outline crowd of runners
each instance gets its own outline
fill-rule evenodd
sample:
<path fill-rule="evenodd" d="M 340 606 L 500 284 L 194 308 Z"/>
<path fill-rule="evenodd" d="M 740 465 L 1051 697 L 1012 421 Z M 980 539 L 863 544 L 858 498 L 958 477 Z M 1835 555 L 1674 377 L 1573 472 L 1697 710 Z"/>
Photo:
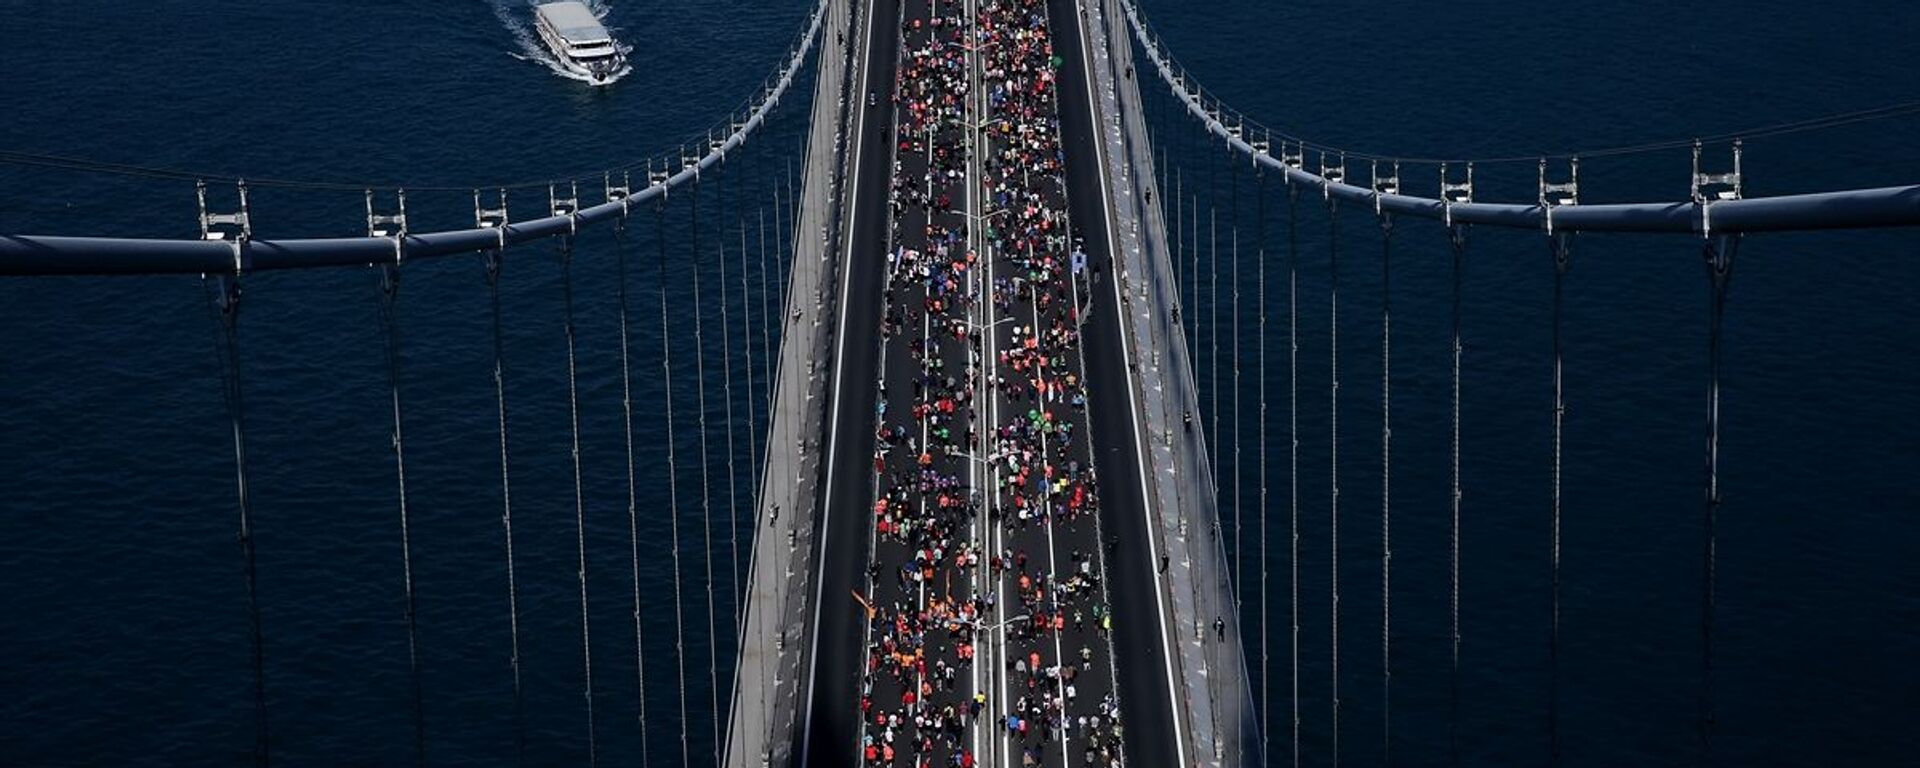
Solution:
<path fill-rule="evenodd" d="M 999 417 L 991 436 L 993 511 L 1007 538 L 991 565 L 1002 588 L 1014 596 L 1004 614 L 1021 620 L 1006 624 L 1006 664 L 1012 668 L 1004 710 L 995 723 L 1015 738 L 1024 765 L 1121 766 L 1119 709 L 1113 693 L 1110 635 L 1114 618 L 1105 597 L 1103 540 L 1097 535 L 1099 491 L 1084 430 L 1086 398 L 1080 367 L 1080 318 L 1094 275 L 1071 234 L 1065 204 L 1064 152 L 1060 128 L 1058 72 L 1064 62 L 1055 52 L 1043 0 L 1004 0 L 984 5 L 982 62 L 987 109 L 981 183 L 985 192 L 983 240 L 991 258 L 991 382 Z"/>
<path fill-rule="evenodd" d="M 876 478 L 868 596 L 861 598 L 869 618 L 867 660 L 859 705 L 866 725 L 861 747 L 866 765 L 970 768 L 981 761 L 974 726 L 989 701 L 977 682 L 976 653 L 981 628 L 996 608 L 980 577 L 980 497 L 963 452 L 976 440 L 979 420 L 977 334 L 970 320 L 977 292 L 964 212 L 955 212 L 954 196 L 967 192 L 966 100 L 969 78 L 968 23 L 959 3 L 946 3 L 938 15 L 923 3 L 908 3 L 902 19 L 903 56 L 891 96 L 894 159 L 889 198 L 890 235 L 882 329 L 884 339 L 874 462 Z"/>
<path fill-rule="evenodd" d="M 869 618 L 861 697 L 865 765 L 968 768 L 991 759 L 1005 765 L 1115 768 L 1122 765 L 1120 709 L 1114 695 L 1110 637 L 1114 618 L 1105 596 L 1105 543 L 1098 534 L 1099 490 L 1084 432 L 1086 400 L 1079 353 L 1079 317 L 1098 274 L 1073 241 L 1067 221 L 1054 53 L 1044 0 L 913 1 L 902 14 L 902 61 L 890 98 L 894 150 L 880 390 L 877 401 L 873 541 L 865 593 L 854 596 Z"/>

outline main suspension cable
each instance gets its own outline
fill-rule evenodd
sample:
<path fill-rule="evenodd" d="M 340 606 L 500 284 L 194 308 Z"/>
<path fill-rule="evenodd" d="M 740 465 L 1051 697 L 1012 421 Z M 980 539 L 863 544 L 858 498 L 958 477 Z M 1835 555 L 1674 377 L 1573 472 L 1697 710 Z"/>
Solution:
<path fill-rule="evenodd" d="M 634 628 L 638 702 L 637 729 L 640 735 L 642 766 L 650 764 L 647 712 L 647 702 L 637 516 L 637 476 L 634 441 L 630 353 L 626 221 L 624 217 L 615 225 L 618 311 L 620 327 L 622 403 L 625 445 L 627 460 L 627 483 Z"/>
<path fill-rule="evenodd" d="M 561 239 L 559 252 L 565 317 L 564 327 L 567 351 L 568 385 L 574 491 L 576 506 L 576 533 L 578 580 L 580 596 L 585 710 L 587 719 L 587 738 L 589 765 L 597 765 L 597 738 L 595 725 L 584 513 L 584 492 L 579 432 L 578 394 L 576 364 L 576 332 L 574 320 L 571 266 L 574 242 L 569 234 Z"/>
<path fill-rule="evenodd" d="M 1702 142 L 1713 144 L 1735 140 L 1785 135 L 1822 130 L 1920 113 L 1920 100 L 1885 104 L 1870 108 L 1752 127 L 1728 133 L 1643 142 L 1639 144 L 1544 154 L 1537 152 L 1522 155 L 1476 158 L 1423 158 L 1364 152 L 1312 142 L 1291 134 L 1279 133 L 1281 140 L 1306 148 L 1344 154 L 1355 159 L 1435 165 L 1450 163 L 1474 162 L 1478 164 L 1531 163 L 1543 156 L 1552 159 L 1628 155 L 1683 148 Z M 1149 31 L 1135 3 L 1127 3 L 1129 19 L 1134 26 L 1136 36 L 1147 49 L 1150 57 L 1166 63 L 1167 69 L 1160 71 L 1160 78 L 1174 88 L 1176 102 L 1194 98 L 1208 110 L 1217 114 L 1229 114 L 1233 111 L 1217 98 L 1210 98 L 1206 91 L 1193 81 L 1161 42 Z M 1261 127 L 1252 120 L 1236 115 L 1238 123 L 1244 127 Z"/>
<path fill-rule="evenodd" d="M 386 360 L 394 428 L 389 440 L 394 454 L 397 481 L 408 653 L 416 765 L 425 766 L 425 733 L 422 684 L 417 647 L 416 601 L 411 562 L 410 523 L 404 459 L 403 413 L 399 382 L 401 358 L 396 303 L 400 274 L 397 263 L 382 266 L 380 284 L 380 321 L 384 332 Z"/>
<path fill-rule="evenodd" d="M 691 765 L 688 734 L 689 719 L 687 713 L 681 549 L 678 508 L 678 483 L 674 431 L 671 340 L 668 292 L 665 205 L 664 200 L 657 204 L 656 241 L 658 245 L 658 275 L 661 321 L 664 422 L 666 427 L 667 471 L 669 499 L 671 559 L 673 566 L 675 633 L 675 658 L 678 680 L 679 714 L 681 757 L 680 766 Z"/>
<path fill-rule="evenodd" d="M 738 130 L 742 142 L 755 131 L 771 123 L 782 103 L 780 96 L 798 80 L 798 71 L 813 52 L 815 34 L 824 32 L 826 5 L 823 1 L 810 12 L 792 38 L 787 55 L 763 82 L 763 87 L 728 112 L 726 118 L 702 134 L 709 138 L 716 129 Z M 529 189 L 548 186 L 556 181 L 635 171 L 652 160 L 630 158 L 584 172 L 504 183 L 449 185 L 350 182 L 310 179 L 283 179 L 248 176 L 245 181 L 252 186 L 311 190 L 359 192 L 366 188 L 463 193 L 475 188 L 498 189 Z M 241 179 L 235 175 L 207 171 L 98 161 L 0 149 L 0 165 L 52 168 L 122 176 L 173 180 L 235 182 Z M 755 114 L 763 119 L 757 124 L 750 119 Z"/>
<path fill-rule="evenodd" d="M 496 394 L 500 451 L 500 470 L 503 511 L 502 516 L 506 555 L 511 647 L 510 660 L 513 683 L 516 744 L 516 764 L 524 765 L 526 740 L 524 697 L 520 653 L 518 595 L 513 533 L 507 411 L 504 393 L 504 361 L 499 284 L 501 253 L 496 249 L 484 253 L 485 274 L 490 293 L 494 363 L 493 378 Z"/>
<path fill-rule="evenodd" d="M 214 319 L 223 387 L 223 397 L 229 417 L 234 450 L 237 503 L 240 518 L 237 539 L 243 555 L 253 681 L 255 734 L 254 763 L 262 768 L 270 764 L 269 723 L 265 689 L 263 629 L 258 597 L 256 556 L 252 528 L 252 515 L 245 434 L 245 414 L 237 321 L 242 289 L 237 277 L 220 277 L 218 293 L 211 289 L 212 278 L 203 275 L 203 291 L 209 293 L 207 307 L 218 315 Z"/>

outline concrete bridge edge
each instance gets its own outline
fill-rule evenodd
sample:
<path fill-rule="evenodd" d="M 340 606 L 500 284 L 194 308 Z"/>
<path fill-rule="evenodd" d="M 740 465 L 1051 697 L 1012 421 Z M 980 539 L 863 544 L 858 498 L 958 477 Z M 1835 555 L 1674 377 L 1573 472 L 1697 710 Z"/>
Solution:
<path fill-rule="evenodd" d="M 838 222 L 846 170 L 846 127 L 852 111 L 845 86 L 853 64 L 852 0 L 829 0 L 823 20 L 804 169 L 792 230 L 793 253 L 785 306 L 781 318 L 785 325 L 774 383 L 752 553 L 725 748 L 720 764 L 734 768 L 790 765 L 799 706 L 806 698 L 803 669 L 812 650 L 807 647 L 819 487 L 822 458 L 819 453 L 829 397 L 830 346 L 836 308 Z"/>
<path fill-rule="evenodd" d="M 1140 395 L 1139 416 L 1154 473 L 1150 479 L 1160 550 L 1168 556 L 1167 583 L 1168 617 L 1178 640 L 1177 660 L 1184 700 L 1175 704 L 1195 752 L 1188 757 L 1194 766 L 1261 766 L 1262 740 L 1238 624 L 1239 613 L 1230 580 L 1205 435 L 1198 419 L 1191 430 L 1174 424 L 1184 412 L 1200 410 L 1188 343 L 1171 319 L 1179 297 L 1161 209 L 1150 202 L 1156 176 L 1125 17 L 1115 0 L 1078 0 L 1094 54 L 1094 81 L 1100 89 L 1096 116 L 1103 139 L 1116 221 L 1111 222 L 1119 245 L 1119 273 L 1127 306 L 1122 307 L 1135 364 L 1134 385 Z M 1227 619 L 1224 637 L 1211 636 L 1214 617 Z"/>

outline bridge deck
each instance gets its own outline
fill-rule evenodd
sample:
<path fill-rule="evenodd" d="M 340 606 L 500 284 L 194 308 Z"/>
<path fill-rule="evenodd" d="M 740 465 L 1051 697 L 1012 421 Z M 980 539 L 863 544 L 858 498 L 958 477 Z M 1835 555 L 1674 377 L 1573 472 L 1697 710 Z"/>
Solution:
<path fill-rule="evenodd" d="M 896 86 L 873 100 L 875 122 L 892 137 L 886 273 L 877 446 L 873 462 L 872 532 L 861 589 L 870 605 L 861 682 L 862 745 L 868 763 L 912 759 L 940 765 L 976 760 L 978 665 L 973 662 L 978 623 L 984 621 L 975 474 L 961 449 L 976 432 L 970 315 L 974 293 L 966 255 L 967 212 L 932 204 L 967 192 L 965 177 L 945 173 L 960 168 L 965 111 L 952 88 L 965 69 L 964 31 L 957 5 L 948 5 L 939 25 L 928 22 L 932 8 L 923 0 L 909 0 L 900 15 L 902 57 Z"/>
<path fill-rule="evenodd" d="M 911 0 L 873 5 L 858 37 L 845 247 L 818 568 L 813 589 L 815 636 L 797 765 L 839 765 L 885 757 L 994 764 L 1098 764 L 1176 765 L 1201 756 L 1186 744 L 1204 692 L 1207 662 L 1175 654 L 1180 625 L 1200 607 L 1168 599 L 1174 577 L 1151 567 L 1168 543 L 1161 524 L 1191 510 L 1177 504 L 1155 514 L 1163 484 L 1146 476 L 1142 419 L 1127 358 L 1132 348 L 1113 267 L 1115 217 L 1105 124 L 1118 124 L 1096 98 L 1107 39 L 1084 28 L 1078 3 L 1029 0 L 949 3 Z M 1193 558 L 1180 556 L 1185 585 L 1196 583 Z M 968 20 L 978 21 L 978 46 L 969 46 Z M 1135 671 L 1121 680 L 1118 659 Z M 1120 745 L 1120 712 L 1129 726 Z"/>
<path fill-rule="evenodd" d="M 994 37 L 982 43 L 990 79 L 980 186 L 985 195 L 982 233 L 992 300 L 983 306 L 987 365 L 995 385 L 989 403 L 994 548 L 1001 555 L 998 597 L 1005 619 L 1029 617 L 1000 627 L 994 644 L 1002 651 L 994 695 L 1004 713 L 1033 723 L 1001 753 L 1009 766 L 1017 753 L 1044 765 L 1119 765 L 1117 677 L 1110 638 L 1114 612 L 1103 514 L 1108 477 L 1093 447 L 1099 432 L 1090 429 L 1090 382 L 1083 355 L 1082 322 L 1096 272 L 1076 246 L 1078 221 L 1069 212 L 1068 166 L 1074 156 L 1063 142 L 1061 117 L 1069 98 L 1058 75 L 1073 61 L 1061 55 L 1060 37 L 1075 35 L 1070 3 L 1024 1 L 987 4 L 981 20 Z M 994 81 L 1011 76 L 1013 88 L 991 87 Z"/>
<path fill-rule="evenodd" d="M 807 687 L 797 727 L 795 765 L 832 766 L 854 763 L 862 720 L 856 706 L 864 629 L 863 614 L 849 597 L 858 590 L 871 529 L 872 476 L 875 427 L 874 384 L 878 379 L 880 302 L 887 235 L 884 191 L 888 184 L 888 136 L 876 109 L 854 108 L 848 124 L 841 238 L 835 245 L 840 273 L 834 296 L 838 297 L 832 349 L 831 400 L 822 443 L 825 472 L 819 506 L 817 556 L 809 598 L 812 604 L 809 660 L 803 678 Z M 849 87 L 855 105 L 864 104 L 863 95 L 894 81 L 898 40 L 898 3 L 883 0 L 863 5 L 848 41 L 855 51 Z"/>
<path fill-rule="evenodd" d="M 785 765 L 792 756 L 792 731 L 800 710 L 807 659 L 810 596 L 807 590 L 813 584 L 816 508 L 820 485 L 822 421 L 828 393 L 820 362 L 828 356 L 836 270 L 828 235 L 846 110 L 845 75 L 850 62 L 847 34 L 852 22 L 848 0 L 831 0 L 822 6 L 821 39 L 805 168 L 792 233 L 793 251 L 786 303 L 777 319 L 784 325 L 768 419 L 767 455 L 762 477 L 746 591 L 724 765 L 736 766 Z"/>
<path fill-rule="evenodd" d="M 1173 678 L 1187 763 L 1223 766 L 1262 764 L 1262 744 L 1233 592 L 1229 576 L 1205 424 L 1199 419 L 1186 426 L 1182 413 L 1202 413 L 1193 360 L 1198 356 L 1178 328 L 1177 271 L 1171 263 L 1165 222 L 1153 200 L 1154 162 L 1121 1 L 1087 0 L 1085 17 L 1094 87 L 1090 97 L 1105 129 L 1098 141 L 1104 149 L 1120 261 L 1125 272 L 1125 343 L 1133 352 L 1136 409 L 1150 469 L 1152 535 L 1165 561 L 1162 590 L 1166 639 L 1176 655 L 1167 672 Z"/>

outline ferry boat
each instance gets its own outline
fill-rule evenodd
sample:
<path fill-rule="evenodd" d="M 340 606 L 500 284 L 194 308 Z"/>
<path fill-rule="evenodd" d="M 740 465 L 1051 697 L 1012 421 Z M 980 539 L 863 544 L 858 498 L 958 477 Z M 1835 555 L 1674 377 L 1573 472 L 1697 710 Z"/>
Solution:
<path fill-rule="evenodd" d="M 605 84 L 624 67 L 625 62 L 619 47 L 593 12 L 582 2 L 569 0 L 542 4 L 536 7 L 536 26 L 541 39 L 564 68 L 597 84 Z"/>

